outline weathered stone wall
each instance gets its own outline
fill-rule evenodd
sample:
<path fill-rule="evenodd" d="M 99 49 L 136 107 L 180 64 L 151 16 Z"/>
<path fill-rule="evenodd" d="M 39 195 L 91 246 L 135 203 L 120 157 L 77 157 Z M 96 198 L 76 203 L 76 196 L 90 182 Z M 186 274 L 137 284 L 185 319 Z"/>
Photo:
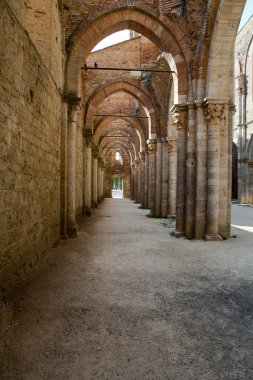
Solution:
<path fill-rule="evenodd" d="M 62 46 L 61 31 L 61 10 L 59 9 L 58 0 L 44 0 L 42 1 L 26 0 L 26 5 L 27 9 L 26 16 L 26 28 L 32 40 L 40 54 L 44 62 L 48 67 L 58 87 L 61 89 L 62 85 L 62 55 L 61 50 Z"/>
<path fill-rule="evenodd" d="M 106 0 L 93 0 L 92 2 L 89 0 L 64 0 L 64 12 L 66 35 L 66 39 L 70 36 L 83 19 L 89 20 L 101 13 L 101 9 L 110 11 L 109 10 L 114 6 L 118 7 L 119 5 L 119 0 L 114 0 L 110 1 Z M 158 0 L 147 0 L 141 4 L 143 8 L 151 9 L 158 14 Z M 122 3 L 126 3 L 126 1 L 120 1 Z M 138 3 L 138 1 L 135 2 Z"/>
<path fill-rule="evenodd" d="M 234 119 L 234 141 L 237 141 L 238 138 L 237 127 L 239 123 L 239 92 L 240 82 L 238 78 L 241 73 L 246 74 L 246 122 L 253 121 L 253 45 L 252 41 L 253 35 L 253 16 L 250 19 L 241 30 L 240 30 L 236 39 L 235 48 L 235 87 L 236 91 L 235 94 L 235 99 L 236 111 Z M 253 123 L 249 124 L 247 132 L 248 132 L 249 136 L 253 133 Z"/>
<path fill-rule="evenodd" d="M 4 2 L 0 2 L 0 9 L 0 38 L 0 147 L 0 225 L 0 284 L 2 288 L 14 282 L 17 275 L 24 273 L 35 263 L 45 250 L 52 246 L 59 240 L 60 218 L 60 136 L 61 98 L 57 88 L 47 68 L 23 29 L 9 11 Z"/>
<path fill-rule="evenodd" d="M 26 16 L 26 12 L 27 12 L 25 0 L 2 0 L 7 3 L 15 16 L 20 23 L 25 27 Z"/>

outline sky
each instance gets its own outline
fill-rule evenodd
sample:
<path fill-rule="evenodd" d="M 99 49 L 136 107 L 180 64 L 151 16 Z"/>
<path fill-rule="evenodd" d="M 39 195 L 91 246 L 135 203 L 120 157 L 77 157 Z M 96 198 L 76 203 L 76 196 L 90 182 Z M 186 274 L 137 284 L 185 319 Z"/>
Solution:
<path fill-rule="evenodd" d="M 252 15 L 253 13 L 253 0 L 247 0 L 244 11 L 242 17 L 241 22 L 239 27 L 239 31 L 241 29 Z"/>
<path fill-rule="evenodd" d="M 104 39 L 97 45 L 95 47 L 93 50 L 94 51 L 105 48 L 105 47 L 110 46 L 129 39 L 129 31 L 127 30 L 123 30 L 121 31 L 113 34 L 109 36 Z M 253 13 L 253 0 L 247 0 L 244 11 L 242 17 L 240 25 L 238 30 L 240 30 L 245 24 L 251 16 Z"/>
<path fill-rule="evenodd" d="M 122 30 L 107 37 L 98 43 L 93 50 L 94 51 L 105 48 L 105 47 L 113 45 L 118 43 L 129 39 L 129 30 Z"/>

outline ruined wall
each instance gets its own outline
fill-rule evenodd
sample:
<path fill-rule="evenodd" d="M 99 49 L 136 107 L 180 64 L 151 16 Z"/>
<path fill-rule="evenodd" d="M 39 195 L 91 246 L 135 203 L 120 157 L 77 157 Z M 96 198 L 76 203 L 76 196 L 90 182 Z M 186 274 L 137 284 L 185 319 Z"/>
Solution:
<path fill-rule="evenodd" d="M 101 15 L 101 10 L 109 10 L 114 6 L 119 7 L 119 2 L 126 5 L 126 1 L 112 0 L 111 1 L 105 0 L 93 0 L 92 2 L 89 0 L 75 0 L 77 1 L 69 0 L 64 0 L 64 13 L 66 33 L 66 38 L 68 38 L 83 19 L 92 19 L 100 13 Z M 158 0 L 147 0 L 141 4 L 143 9 L 152 9 L 158 15 Z"/>
<path fill-rule="evenodd" d="M 26 5 L 27 9 L 26 16 L 26 28 L 32 40 L 40 54 L 44 62 L 48 67 L 59 89 L 61 89 L 62 85 L 62 59 L 61 46 L 62 42 L 61 37 L 61 10 L 59 9 L 58 0 L 44 0 L 42 1 L 26 0 Z"/>
<path fill-rule="evenodd" d="M 53 80 L 47 68 L 23 29 L 9 11 L 4 2 L 0 2 L 0 25 L 4 25 L 0 30 L 0 49 L 1 53 L 0 66 L 0 199 L 0 284 L 2 288 L 15 281 L 15 277 L 25 272 L 35 263 L 45 250 L 52 246 L 59 240 L 60 218 L 60 134 L 61 98 Z"/>
<path fill-rule="evenodd" d="M 145 36 L 141 36 L 122 42 L 112 46 L 94 52 L 89 55 L 86 61 L 87 65 L 93 67 L 96 61 L 98 67 L 127 68 L 139 68 L 143 65 L 152 64 L 161 53 L 161 51 L 149 40 Z M 117 80 L 131 80 L 133 79 L 138 80 L 140 85 L 142 77 L 139 72 L 109 71 L 91 70 L 91 71 L 84 72 L 86 81 L 85 84 L 85 99 L 87 100 L 92 94 L 96 88 L 105 84 L 109 81 Z"/>
<path fill-rule="evenodd" d="M 236 113 L 234 119 L 234 141 L 237 141 L 238 138 L 237 127 L 239 123 L 239 101 L 238 90 L 239 84 L 238 77 L 240 73 L 246 74 L 246 122 L 249 123 L 247 131 L 249 139 L 253 131 L 253 41 L 253 15 L 239 32 L 236 39 L 235 48 L 235 90 L 236 88 L 235 97 Z"/>
<path fill-rule="evenodd" d="M 12 10 L 13 14 L 20 23 L 25 27 L 26 16 L 26 12 L 27 12 L 25 0 L 3 0 L 10 8 Z"/>

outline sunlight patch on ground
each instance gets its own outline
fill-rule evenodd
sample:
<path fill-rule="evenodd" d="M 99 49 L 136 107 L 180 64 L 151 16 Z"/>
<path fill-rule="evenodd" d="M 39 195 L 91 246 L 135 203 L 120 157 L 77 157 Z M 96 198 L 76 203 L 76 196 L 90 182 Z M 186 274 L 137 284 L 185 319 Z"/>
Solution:
<path fill-rule="evenodd" d="M 112 190 L 112 198 L 115 199 L 115 198 L 119 199 L 123 199 L 123 190 Z"/>
<path fill-rule="evenodd" d="M 253 227 L 251 226 L 244 226 L 236 225 L 232 224 L 232 227 L 242 230 L 249 232 L 252 232 L 253 234 Z"/>

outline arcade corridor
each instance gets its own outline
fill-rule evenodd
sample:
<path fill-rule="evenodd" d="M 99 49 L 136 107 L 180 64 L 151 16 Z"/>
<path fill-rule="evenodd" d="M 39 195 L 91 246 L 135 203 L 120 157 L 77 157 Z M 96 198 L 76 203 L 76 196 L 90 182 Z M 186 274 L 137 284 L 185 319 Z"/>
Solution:
<path fill-rule="evenodd" d="M 81 225 L 78 238 L 63 242 L 50 252 L 33 272 L 33 277 L 14 297 L 15 323 L 0 342 L 1 380 L 59 379 L 64 380 L 121 379 L 253 379 L 253 322 L 252 280 L 253 258 L 253 233 L 245 231 L 245 226 L 252 227 L 253 208 L 233 205 L 233 223 L 243 229 L 232 229 L 237 238 L 221 242 L 192 241 L 185 239 L 177 239 L 169 235 L 174 222 L 170 220 L 145 218 L 147 211 L 138 209 L 134 203 L 126 199 L 106 199 L 93 215 Z"/>

